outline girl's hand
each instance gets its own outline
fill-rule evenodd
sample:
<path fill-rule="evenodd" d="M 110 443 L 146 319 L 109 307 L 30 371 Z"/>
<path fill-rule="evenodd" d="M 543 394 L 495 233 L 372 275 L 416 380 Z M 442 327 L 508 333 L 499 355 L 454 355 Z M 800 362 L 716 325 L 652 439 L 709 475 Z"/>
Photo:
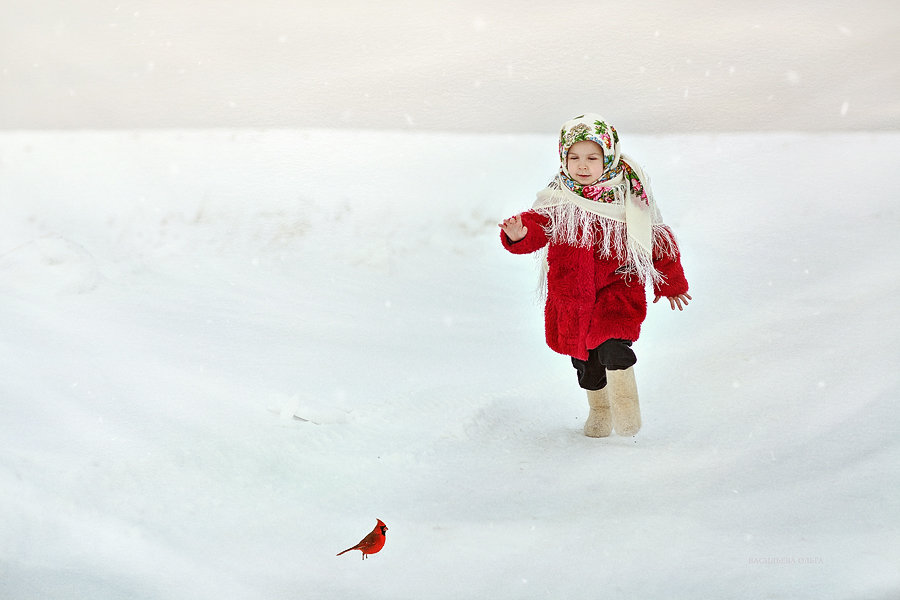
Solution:
<path fill-rule="evenodd" d="M 683 311 L 684 307 L 688 305 L 689 301 L 693 299 L 689 294 L 685 293 L 677 296 L 667 297 L 670 303 L 671 309 L 675 310 L 677 306 L 678 311 Z M 653 301 L 653 303 L 658 302 L 663 296 L 657 295 Z"/>
<path fill-rule="evenodd" d="M 527 227 L 522 224 L 521 216 L 515 216 L 507 219 L 500 223 L 499 226 L 506 234 L 511 242 L 517 242 L 523 239 L 527 233 Z"/>

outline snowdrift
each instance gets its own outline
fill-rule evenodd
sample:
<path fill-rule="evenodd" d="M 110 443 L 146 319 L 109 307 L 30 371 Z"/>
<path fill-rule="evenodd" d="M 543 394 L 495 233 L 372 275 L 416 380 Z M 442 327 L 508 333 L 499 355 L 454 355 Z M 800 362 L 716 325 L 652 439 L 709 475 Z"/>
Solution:
<path fill-rule="evenodd" d="M 593 596 L 644 598 L 894 598 L 899 592 L 898 417 L 898 215 L 897 134 L 636 136 L 625 141 L 652 176 L 663 214 L 680 239 L 694 303 L 682 314 L 654 305 L 635 348 L 645 427 L 635 438 L 587 439 L 580 433 L 588 406 L 567 360 L 544 347 L 534 262 L 502 251 L 495 223 L 527 207 L 555 170 L 554 137 L 380 132 L 211 130 L 0 134 L 0 396 L 3 451 L 0 461 L 0 594 L 5 598 L 173 599 L 178 598 L 559 598 Z M 378 517 L 390 526 L 386 548 L 366 561 L 334 554 L 370 531 Z"/>

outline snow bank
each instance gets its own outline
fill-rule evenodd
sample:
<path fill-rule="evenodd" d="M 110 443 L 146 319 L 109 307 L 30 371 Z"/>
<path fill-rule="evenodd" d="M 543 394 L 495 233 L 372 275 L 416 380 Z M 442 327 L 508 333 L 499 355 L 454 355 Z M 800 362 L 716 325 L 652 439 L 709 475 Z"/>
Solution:
<path fill-rule="evenodd" d="M 570 597 L 586 593 L 639 597 L 889 598 L 900 591 L 897 478 L 897 291 L 897 176 L 893 171 L 900 135 L 632 137 L 629 149 L 651 173 L 664 216 L 680 236 L 695 302 L 682 314 L 654 305 L 636 348 L 645 427 L 637 437 L 594 440 L 580 434 L 587 407 L 567 360 L 544 348 L 533 263 L 500 250 L 495 222 L 526 207 L 555 169 L 553 137 L 243 130 L 0 134 L 0 342 L 3 457 L 0 461 L 0 591 L 8 598 L 355 598 Z M 366 562 L 333 555 L 369 532 L 377 517 L 390 526 L 386 548 Z"/>

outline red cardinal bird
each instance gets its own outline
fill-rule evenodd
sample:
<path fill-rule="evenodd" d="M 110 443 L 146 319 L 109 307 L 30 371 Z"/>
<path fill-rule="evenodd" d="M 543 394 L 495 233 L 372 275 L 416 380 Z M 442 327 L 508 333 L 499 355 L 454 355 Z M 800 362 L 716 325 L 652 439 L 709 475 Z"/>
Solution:
<path fill-rule="evenodd" d="M 337 554 L 339 556 L 352 550 L 360 550 L 362 553 L 362 559 L 366 559 L 368 555 L 379 552 L 384 546 L 386 539 L 385 534 L 388 529 L 384 522 L 377 518 L 377 526 L 356 545 Z"/>

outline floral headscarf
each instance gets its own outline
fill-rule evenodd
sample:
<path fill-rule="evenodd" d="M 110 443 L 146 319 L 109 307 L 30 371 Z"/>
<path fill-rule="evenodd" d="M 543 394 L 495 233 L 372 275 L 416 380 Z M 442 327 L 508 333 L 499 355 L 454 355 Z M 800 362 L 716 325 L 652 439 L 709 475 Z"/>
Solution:
<path fill-rule="evenodd" d="M 613 189 L 614 181 L 620 181 L 623 176 L 633 191 L 644 203 L 650 204 L 642 182 L 632 167 L 622 160 L 618 133 L 614 127 L 606 122 L 600 115 L 589 113 L 566 122 L 560 131 L 559 154 L 561 163 L 560 176 L 566 187 L 582 197 L 592 200 L 608 203 L 617 202 Z M 598 181 L 586 186 L 577 183 L 567 171 L 567 157 L 570 147 L 579 141 L 592 141 L 602 148 L 604 159 L 604 172 Z"/>

